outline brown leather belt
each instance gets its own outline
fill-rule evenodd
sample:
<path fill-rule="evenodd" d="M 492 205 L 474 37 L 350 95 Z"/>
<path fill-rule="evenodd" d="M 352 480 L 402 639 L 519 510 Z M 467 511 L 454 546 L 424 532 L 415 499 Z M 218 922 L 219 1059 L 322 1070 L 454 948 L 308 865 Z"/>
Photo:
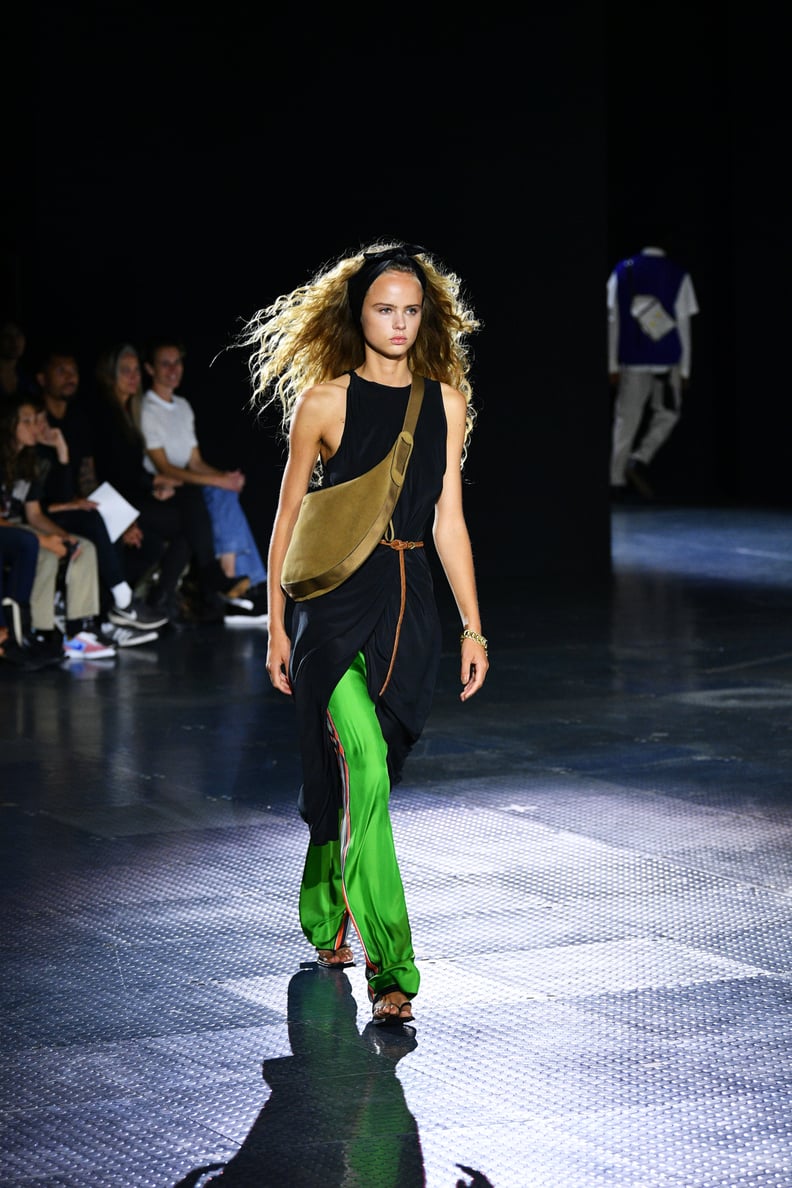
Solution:
<path fill-rule="evenodd" d="M 398 539 L 389 540 L 384 538 L 379 543 L 399 552 L 401 593 L 399 614 L 396 629 L 392 654 L 386 678 L 378 695 L 382 696 L 390 681 L 397 653 L 406 600 L 406 572 L 404 555 L 405 551 L 424 547 L 424 541 L 406 541 Z"/>

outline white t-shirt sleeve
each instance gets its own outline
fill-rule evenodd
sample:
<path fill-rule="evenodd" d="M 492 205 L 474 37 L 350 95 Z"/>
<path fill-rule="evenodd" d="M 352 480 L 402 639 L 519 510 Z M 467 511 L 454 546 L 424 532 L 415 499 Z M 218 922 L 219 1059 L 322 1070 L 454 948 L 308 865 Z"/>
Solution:
<path fill-rule="evenodd" d="M 685 274 L 679 289 L 674 309 L 676 321 L 694 316 L 699 310 L 696 296 L 690 274 Z"/>
<path fill-rule="evenodd" d="M 153 416 L 146 399 L 144 398 L 141 405 L 140 416 L 140 427 L 146 449 L 152 448 L 152 441 L 156 436 Z M 143 460 L 145 469 L 152 474 L 156 474 L 156 468 L 146 452 Z"/>
<path fill-rule="evenodd" d="M 198 444 L 195 428 L 195 416 L 191 405 L 185 400 L 180 400 L 180 413 L 184 418 L 184 439 L 189 442 L 191 452 Z"/>
<path fill-rule="evenodd" d="M 145 397 L 141 405 L 140 421 L 141 432 L 147 449 L 163 447 L 164 443 L 161 439 L 161 429 L 157 422 L 156 411 Z"/>
<path fill-rule="evenodd" d="M 686 379 L 690 379 L 692 368 L 692 340 L 690 318 L 699 312 L 696 296 L 690 274 L 685 274 L 681 283 L 674 309 L 675 316 L 682 349 L 679 366 L 681 376 Z"/>
<path fill-rule="evenodd" d="M 197 445 L 194 413 L 188 401 L 180 397 L 174 397 L 173 402 L 168 404 L 146 395 L 141 410 L 141 429 L 147 449 L 163 449 L 169 462 L 173 465 L 184 469 L 188 467 L 192 452 Z"/>

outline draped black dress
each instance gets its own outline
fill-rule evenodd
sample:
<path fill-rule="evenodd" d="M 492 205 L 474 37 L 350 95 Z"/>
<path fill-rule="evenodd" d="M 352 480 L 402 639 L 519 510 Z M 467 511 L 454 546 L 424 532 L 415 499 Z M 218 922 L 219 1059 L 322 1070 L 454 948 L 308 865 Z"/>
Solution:
<path fill-rule="evenodd" d="M 338 838 L 342 790 L 334 744 L 327 728 L 327 708 L 334 689 L 359 651 L 365 656 L 368 687 L 388 750 L 388 768 L 392 786 L 399 781 L 406 757 L 423 730 L 431 706 L 440 655 L 440 628 L 430 567 L 425 549 L 405 550 L 406 600 L 395 663 L 383 697 L 378 696 L 391 662 L 401 602 L 400 557 L 397 551 L 379 545 L 359 570 L 335 590 L 293 606 L 290 675 L 296 709 L 303 779 L 298 801 L 299 810 L 310 829 L 311 842 L 319 845 Z M 390 450 L 403 425 L 411 385 L 395 388 L 368 381 L 351 372 L 343 435 L 340 447 L 324 468 L 323 486 L 353 479 L 378 463 Z M 402 540 L 423 541 L 431 530 L 435 504 L 441 492 L 446 462 L 447 425 L 439 382 L 427 379 L 405 483 L 393 516 L 394 536 Z"/>

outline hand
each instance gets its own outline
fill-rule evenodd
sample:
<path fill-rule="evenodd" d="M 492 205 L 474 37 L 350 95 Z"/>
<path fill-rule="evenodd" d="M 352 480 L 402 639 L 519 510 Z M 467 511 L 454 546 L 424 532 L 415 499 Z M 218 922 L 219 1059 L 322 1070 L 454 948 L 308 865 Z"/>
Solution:
<path fill-rule="evenodd" d="M 485 647 L 474 640 L 466 638 L 461 641 L 461 681 L 463 688 L 459 699 L 464 702 L 474 695 L 483 684 L 489 667 L 488 655 Z"/>
<path fill-rule="evenodd" d="M 64 510 L 76 510 L 89 511 L 97 509 L 99 505 L 98 503 L 89 499 L 82 497 L 80 497 L 71 501 Z"/>
<path fill-rule="evenodd" d="M 291 695 L 292 689 L 288 676 L 290 655 L 290 640 L 283 630 L 270 630 L 266 662 L 266 667 L 272 684 L 275 689 L 286 695 Z"/>
<path fill-rule="evenodd" d="M 137 521 L 126 529 L 121 538 L 126 547 L 140 548 L 144 538 L 144 534 Z"/>
<path fill-rule="evenodd" d="M 245 484 L 245 475 L 239 470 L 223 472 L 222 477 L 223 481 L 220 485 L 225 489 L 236 491 L 237 493 L 241 492 Z"/>
<path fill-rule="evenodd" d="M 38 536 L 40 546 L 53 553 L 59 558 L 65 558 L 68 551 L 65 538 L 56 533 L 40 533 Z"/>
<path fill-rule="evenodd" d="M 60 452 L 67 449 L 65 440 L 60 429 L 51 425 L 46 419 L 42 418 L 37 421 L 37 435 L 40 442 L 57 450 Z"/>
<path fill-rule="evenodd" d="M 171 479 L 163 475 L 156 475 L 153 480 L 152 494 L 157 500 L 164 501 L 174 496 L 177 487 L 182 485 L 181 480 L 175 479 Z"/>

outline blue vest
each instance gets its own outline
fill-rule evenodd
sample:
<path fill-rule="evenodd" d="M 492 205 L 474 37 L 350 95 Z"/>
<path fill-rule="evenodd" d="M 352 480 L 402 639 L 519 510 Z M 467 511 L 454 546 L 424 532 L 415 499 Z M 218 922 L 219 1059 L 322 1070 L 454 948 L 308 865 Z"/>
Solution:
<path fill-rule="evenodd" d="M 645 366 L 670 367 L 679 363 L 683 347 L 676 327 L 656 342 L 641 329 L 639 324 L 629 311 L 634 296 L 646 294 L 656 297 L 670 317 L 674 318 L 674 308 L 685 273 L 683 268 L 667 257 L 641 254 L 622 260 L 616 267 L 619 322 L 618 361 L 621 366 Z"/>

